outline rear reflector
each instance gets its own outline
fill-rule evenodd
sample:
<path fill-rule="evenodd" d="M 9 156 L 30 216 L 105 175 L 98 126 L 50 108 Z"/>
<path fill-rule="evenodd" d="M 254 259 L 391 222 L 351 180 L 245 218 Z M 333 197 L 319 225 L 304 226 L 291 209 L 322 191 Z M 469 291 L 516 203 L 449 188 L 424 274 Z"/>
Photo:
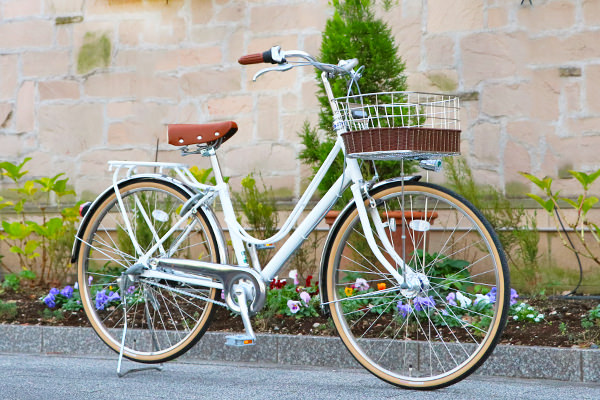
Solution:
<path fill-rule="evenodd" d="M 92 203 L 91 202 L 87 202 L 80 205 L 79 212 L 80 217 L 84 217 L 87 213 Z"/>

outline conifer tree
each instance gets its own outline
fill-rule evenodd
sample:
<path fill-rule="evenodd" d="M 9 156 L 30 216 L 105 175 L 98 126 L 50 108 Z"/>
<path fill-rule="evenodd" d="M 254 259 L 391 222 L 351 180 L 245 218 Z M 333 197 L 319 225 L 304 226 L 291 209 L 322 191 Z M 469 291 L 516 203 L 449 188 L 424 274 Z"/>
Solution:
<path fill-rule="evenodd" d="M 374 0 L 333 0 L 334 14 L 327 22 L 323 32 L 319 61 L 334 64 L 343 59 L 357 58 L 365 68 L 359 81 L 362 94 L 386 91 L 406 91 L 405 65 L 398 53 L 398 49 L 390 29 L 385 22 L 375 17 Z M 321 106 L 319 114 L 319 128 L 326 133 L 325 138 L 320 140 L 317 128 L 305 123 L 300 136 L 305 147 L 300 154 L 300 160 L 317 170 L 335 144 L 336 135 L 333 129 L 333 118 L 319 71 L 316 76 L 319 83 L 318 99 Z M 318 189 L 323 193 L 332 186 L 343 167 L 343 159 L 340 155 Z M 377 162 L 377 171 L 381 177 L 399 176 L 399 162 Z M 346 82 L 343 78 L 331 81 L 333 92 L 336 97 L 344 96 L 347 92 Z M 373 174 L 370 163 L 364 163 L 363 171 L 367 177 Z M 405 167 L 405 172 L 410 171 L 410 167 Z"/>

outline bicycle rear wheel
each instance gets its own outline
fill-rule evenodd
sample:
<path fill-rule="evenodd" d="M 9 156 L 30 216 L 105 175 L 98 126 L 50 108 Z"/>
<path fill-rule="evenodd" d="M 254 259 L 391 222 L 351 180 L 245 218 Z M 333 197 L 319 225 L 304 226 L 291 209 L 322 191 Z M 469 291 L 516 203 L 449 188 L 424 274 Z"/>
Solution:
<path fill-rule="evenodd" d="M 325 301 L 341 338 L 356 360 L 372 373 L 391 384 L 412 389 L 435 389 L 455 383 L 475 371 L 492 352 L 505 325 L 509 306 L 509 275 L 505 257 L 496 235 L 481 213 L 461 197 L 442 187 L 430 184 L 393 182 L 378 188 L 372 194 L 385 226 L 385 232 L 396 251 L 410 266 L 414 273 L 407 278 L 413 289 L 402 288 L 376 258 L 367 244 L 355 207 L 343 214 L 327 244 L 323 275 L 326 294 Z M 380 238 L 376 238 L 377 246 L 385 254 Z"/>
<path fill-rule="evenodd" d="M 177 220 L 182 207 L 191 196 L 175 184 L 159 179 L 138 178 L 127 181 L 119 186 L 124 208 L 122 213 L 115 192 L 111 192 L 95 207 L 91 210 L 87 225 L 80 239 L 82 243 L 77 260 L 78 280 L 83 308 L 94 330 L 109 347 L 119 353 L 125 320 L 128 326 L 123 356 L 136 361 L 147 363 L 157 363 L 170 360 L 184 353 L 199 340 L 209 325 L 217 290 L 163 280 L 142 278 L 128 285 L 123 294 L 117 281 L 123 271 L 133 265 L 139 257 L 127 232 L 125 217 L 129 222 L 137 242 L 144 253 L 156 243 L 156 238 L 165 235 Z M 215 235 L 204 214 L 199 210 L 181 228 L 176 230 L 152 256 L 158 258 L 165 256 L 219 262 L 219 251 Z M 127 312 L 123 312 L 121 296 L 126 298 Z"/>

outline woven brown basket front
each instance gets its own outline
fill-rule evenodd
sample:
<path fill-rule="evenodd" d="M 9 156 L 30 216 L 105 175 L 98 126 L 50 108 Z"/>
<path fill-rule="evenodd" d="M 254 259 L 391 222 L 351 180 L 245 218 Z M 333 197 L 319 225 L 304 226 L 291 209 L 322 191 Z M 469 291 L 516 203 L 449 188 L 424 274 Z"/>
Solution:
<path fill-rule="evenodd" d="M 388 127 L 386 128 L 373 128 L 353 131 L 342 134 L 347 154 L 352 157 L 361 158 L 394 158 L 395 154 L 403 154 L 399 158 L 403 158 L 425 154 L 455 155 L 460 153 L 460 130 L 417 127 Z"/>

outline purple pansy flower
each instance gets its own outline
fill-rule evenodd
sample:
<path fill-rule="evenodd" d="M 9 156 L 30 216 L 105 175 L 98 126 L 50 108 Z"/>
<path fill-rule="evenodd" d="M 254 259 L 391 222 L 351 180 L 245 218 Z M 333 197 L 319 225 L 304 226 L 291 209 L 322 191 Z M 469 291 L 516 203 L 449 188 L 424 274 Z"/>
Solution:
<path fill-rule="evenodd" d="M 495 287 L 494 286 L 486 296 L 488 297 L 490 303 L 494 303 L 496 302 L 496 298 L 497 288 Z"/>
<path fill-rule="evenodd" d="M 55 300 L 55 296 L 51 294 L 50 294 L 46 296 L 43 301 L 49 308 L 54 308 L 56 305 Z"/>
<path fill-rule="evenodd" d="M 510 300 L 510 305 L 513 305 L 517 303 L 517 299 L 519 296 L 516 290 L 512 288 L 511 287 Z"/>
<path fill-rule="evenodd" d="M 121 298 L 118 292 L 114 292 L 110 291 L 107 299 L 107 303 L 113 301 L 121 300 Z"/>
<path fill-rule="evenodd" d="M 300 301 L 288 300 L 287 302 L 287 306 L 288 306 L 292 314 L 294 314 L 298 312 L 300 308 L 301 303 Z"/>
<path fill-rule="evenodd" d="M 405 318 L 411 313 L 412 309 L 413 308 L 409 305 L 411 304 L 403 304 L 402 301 L 398 301 L 397 306 L 398 312 L 403 316 L 401 317 Z"/>
<path fill-rule="evenodd" d="M 300 297 L 304 304 L 308 306 L 309 303 L 311 298 L 310 294 L 304 291 L 303 290 L 300 294 Z"/>
<path fill-rule="evenodd" d="M 126 291 L 126 294 L 132 294 L 134 293 L 136 289 L 134 285 L 130 286 Z M 224 298 L 224 294 L 222 292 L 222 298 Z"/>
<path fill-rule="evenodd" d="M 72 297 L 74 289 L 71 286 L 67 285 L 59 293 L 68 299 Z"/>
<path fill-rule="evenodd" d="M 97 292 L 95 301 L 96 309 L 99 310 L 104 310 L 105 305 L 108 299 L 108 297 L 106 294 L 106 290 L 102 290 Z"/>
<path fill-rule="evenodd" d="M 457 304 L 456 301 L 456 295 L 454 292 L 450 292 L 446 298 L 446 299 L 449 305 L 454 306 L 458 305 Z"/>
<path fill-rule="evenodd" d="M 49 292 L 50 295 L 55 296 L 59 294 L 61 292 L 56 288 L 51 288 Z"/>
<path fill-rule="evenodd" d="M 428 308 L 435 307 L 436 304 L 433 298 L 433 296 L 426 297 L 422 297 L 416 296 L 413 301 L 414 307 L 416 311 L 420 311 L 423 309 Z"/>

